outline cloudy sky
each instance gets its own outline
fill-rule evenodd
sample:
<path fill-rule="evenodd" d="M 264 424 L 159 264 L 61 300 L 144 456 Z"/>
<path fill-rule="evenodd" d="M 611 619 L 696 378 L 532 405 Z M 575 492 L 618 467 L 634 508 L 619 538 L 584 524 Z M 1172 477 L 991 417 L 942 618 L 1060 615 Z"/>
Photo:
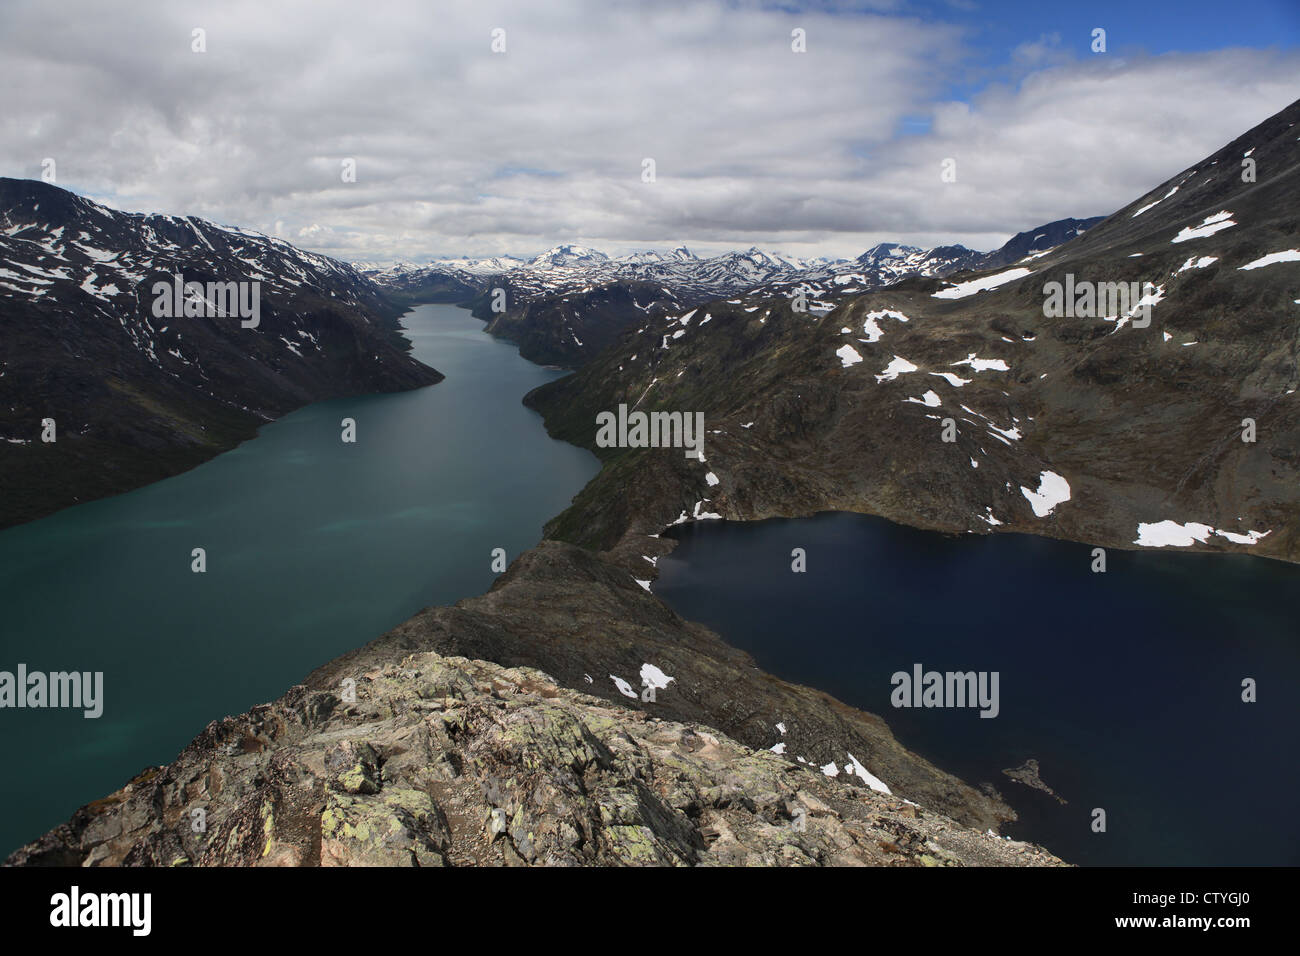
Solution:
<path fill-rule="evenodd" d="M 754 245 L 801 255 L 855 255 L 879 240 L 992 248 L 1017 231 L 1057 218 L 1110 213 L 1300 97 L 1300 1 L 1286 0 L 1093 0 L 1078 4 L 1021 0 L 826 0 L 810 3 L 751 0 L 528 0 L 516 3 L 430 0 L 242 0 L 105 3 L 100 0 L 7 0 L 0 8 L 0 175 L 39 179 L 45 158 L 54 158 L 57 184 L 123 210 L 192 214 L 281 236 L 307 248 L 353 261 L 421 261 L 440 255 L 532 254 L 562 242 L 578 241 L 614 253 L 687 244 L 701 253 Z M 1093 52 L 1095 28 L 1105 29 L 1105 52 Z M 942 181 L 946 159 L 955 160 L 955 182 Z M 344 182 L 344 161 L 355 160 L 355 182 Z M 806 52 L 794 52 L 793 31 L 802 31 Z M 644 181 L 645 160 L 654 161 L 654 182 Z M 206 52 L 193 51 L 201 28 Z"/>

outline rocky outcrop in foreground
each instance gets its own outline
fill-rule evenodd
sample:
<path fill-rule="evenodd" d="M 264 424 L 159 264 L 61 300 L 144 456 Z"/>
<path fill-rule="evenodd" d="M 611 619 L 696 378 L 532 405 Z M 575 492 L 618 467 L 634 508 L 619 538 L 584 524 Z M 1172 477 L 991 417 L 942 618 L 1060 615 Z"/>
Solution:
<path fill-rule="evenodd" d="M 989 783 L 976 790 L 902 747 L 881 719 L 848 706 L 819 691 L 776 679 L 704 626 L 684 620 L 629 574 L 630 553 L 597 554 L 569 544 L 547 540 L 519 557 L 486 594 L 446 607 L 431 607 L 373 642 L 324 665 L 278 701 L 212 724 L 172 763 L 146 772 L 10 857 L 9 865 L 656 864 L 1060 864 L 1050 853 L 992 833 L 1015 815 Z M 672 542 L 643 537 L 635 550 L 666 554 Z M 656 686 L 653 696 L 642 688 L 645 673 Z"/>
<path fill-rule="evenodd" d="M 333 692 L 296 687 L 278 701 L 210 725 L 173 764 L 143 774 L 9 859 L 9 864 L 92 865 L 695 865 L 699 864 L 1054 865 L 1060 862 L 1041 849 L 974 830 L 899 797 L 849 784 L 693 724 L 658 719 L 561 686 L 542 672 L 422 652 L 360 674 L 353 704 Z M 203 832 L 196 832 L 196 810 L 205 815 Z"/>
<path fill-rule="evenodd" d="M 713 630 L 682 618 L 638 582 L 650 567 L 641 555 L 666 554 L 674 545 L 669 539 L 640 538 L 632 552 L 596 554 L 568 544 L 547 540 L 520 556 L 486 594 L 446 607 L 429 608 L 369 645 L 326 664 L 307 678 L 307 686 L 329 691 L 367 671 L 398 662 L 408 654 L 426 651 L 542 670 L 560 684 L 661 719 L 712 728 L 755 750 L 773 750 L 795 765 L 826 769 L 865 787 L 867 779 L 853 770 L 856 763 L 895 793 L 983 832 L 1017 817 L 989 783 L 978 789 L 939 769 L 899 744 L 882 718 L 851 707 L 814 688 L 786 682 L 760 670 L 749 655 L 726 644 Z M 642 674 L 662 675 L 652 700 L 646 700 Z"/>

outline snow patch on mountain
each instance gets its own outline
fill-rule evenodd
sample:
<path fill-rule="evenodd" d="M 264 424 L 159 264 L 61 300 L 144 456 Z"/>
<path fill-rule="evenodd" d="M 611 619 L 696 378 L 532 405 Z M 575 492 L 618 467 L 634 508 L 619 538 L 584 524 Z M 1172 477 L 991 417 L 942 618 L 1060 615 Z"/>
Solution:
<path fill-rule="evenodd" d="M 1051 514 L 1057 505 L 1069 500 L 1071 496 L 1071 489 L 1066 479 L 1053 471 L 1048 470 L 1041 473 L 1039 477 L 1039 485 L 1036 491 L 1021 485 L 1020 490 L 1029 502 L 1035 515 L 1039 517 L 1045 517 Z"/>
<path fill-rule="evenodd" d="M 1176 244 L 1195 239 L 1204 238 L 1236 225 L 1231 218 L 1234 213 L 1224 210 L 1205 218 L 1201 224 L 1195 227 L 1185 227 L 1170 241 Z"/>
<path fill-rule="evenodd" d="M 875 376 L 878 383 L 888 382 L 897 379 L 899 375 L 917 371 L 918 366 L 895 354 L 893 359 L 881 373 Z"/>
<path fill-rule="evenodd" d="M 995 274 L 961 282 L 933 294 L 934 298 L 953 299 L 963 298 L 974 294 L 992 289 L 1032 274 L 1033 270 L 1022 267 L 1017 267 Z"/>
<path fill-rule="evenodd" d="M 1252 270 L 1279 263 L 1300 261 L 1300 250 L 1290 249 L 1269 254 L 1239 267 L 1240 271 Z"/>

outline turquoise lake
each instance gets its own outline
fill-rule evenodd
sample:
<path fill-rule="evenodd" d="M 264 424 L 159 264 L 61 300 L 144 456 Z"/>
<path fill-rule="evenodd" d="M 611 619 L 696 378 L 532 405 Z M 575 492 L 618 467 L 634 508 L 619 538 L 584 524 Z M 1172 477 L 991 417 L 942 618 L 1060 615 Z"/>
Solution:
<path fill-rule="evenodd" d="M 0 856 L 66 819 L 77 807 L 106 795 L 148 766 L 168 762 L 212 720 L 275 698 L 321 663 L 368 642 L 428 605 L 447 604 L 483 592 L 492 584 L 491 551 L 504 547 L 510 560 L 540 539 L 544 522 L 562 510 L 599 468 L 593 454 L 547 437 L 540 416 L 520 404 L 524 393 L 564 373 L 524 361 L 514 346 L 491 338 L 467 311 L 448 305 L 420 305 L 402 318 L 416 357 L 447 375 L 443 382 L 416 391 L 318 402 L 263 427 L 256 438 L 186 473 L 120 496 L 80 505 L 0 533 L 0 670 L 104 672 L 104 713 L 96 720 L 66 709 L 0 711 Z M 341 441 L 341 419 L 356 419 L 357 443 Z M 191 572 L 192 548 L 206 549 L 207 572 Z"/>

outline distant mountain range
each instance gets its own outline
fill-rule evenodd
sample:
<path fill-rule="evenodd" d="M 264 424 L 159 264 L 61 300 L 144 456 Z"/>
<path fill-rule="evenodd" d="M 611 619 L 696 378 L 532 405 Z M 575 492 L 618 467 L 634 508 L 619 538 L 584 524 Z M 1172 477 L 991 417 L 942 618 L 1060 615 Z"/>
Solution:
<path fill-rule="evenodd" d="M 193 218 L 122 213 L 43 182 L 0 178 L 0 454 L 7 490 L 0 502 L 0 528 L 73 504 L 124 491 L 187 469 L 252 436 L 259 425 L 305 404 L 330 397 L 406 389 L 439 381 L 442 375 L 412 359 L 396 318 L 404 310 L 387 301 L 379 288 L 347 264 L 298 249 L 282 240 Z M 156 294 L 156 288 L 174 290 L 179 282 L 201 283 L 204 298 Z M 256 319 L 230 314 L 241 300 L 222 297 L 227 290 L 257 308 Z"/>
<path fill-rule="evenodd" d="M 531 259 L 504 257 L 441 260 L 420 266 L 403 265 L 364 273 L 400 301 L 472 302 L 474 314 L 488 322 L 488 332 L 518 342 L 523 356 L 537 362 L 577 367 L 594 357 L 630 326 L 714 299 L 765 289 L 790 296 L 801 290 L 814 311 L 825 312 L 845 297 L 889 284 L 910 275 L 941 276 L 964 270 L 988 268 L 1040 254 L 1082 233 L 1102 218 L 1060 220 L 1020 234 L 994 252 L 977 252 L 956 244 L 927 250 L 895 243 L 877 245 L 855 259 L 800 259 L 756 248 L 701 258 L 682 245 L 668 253 L 650 251 L 616 257 L 580 245 L 559 245 Z"/>

